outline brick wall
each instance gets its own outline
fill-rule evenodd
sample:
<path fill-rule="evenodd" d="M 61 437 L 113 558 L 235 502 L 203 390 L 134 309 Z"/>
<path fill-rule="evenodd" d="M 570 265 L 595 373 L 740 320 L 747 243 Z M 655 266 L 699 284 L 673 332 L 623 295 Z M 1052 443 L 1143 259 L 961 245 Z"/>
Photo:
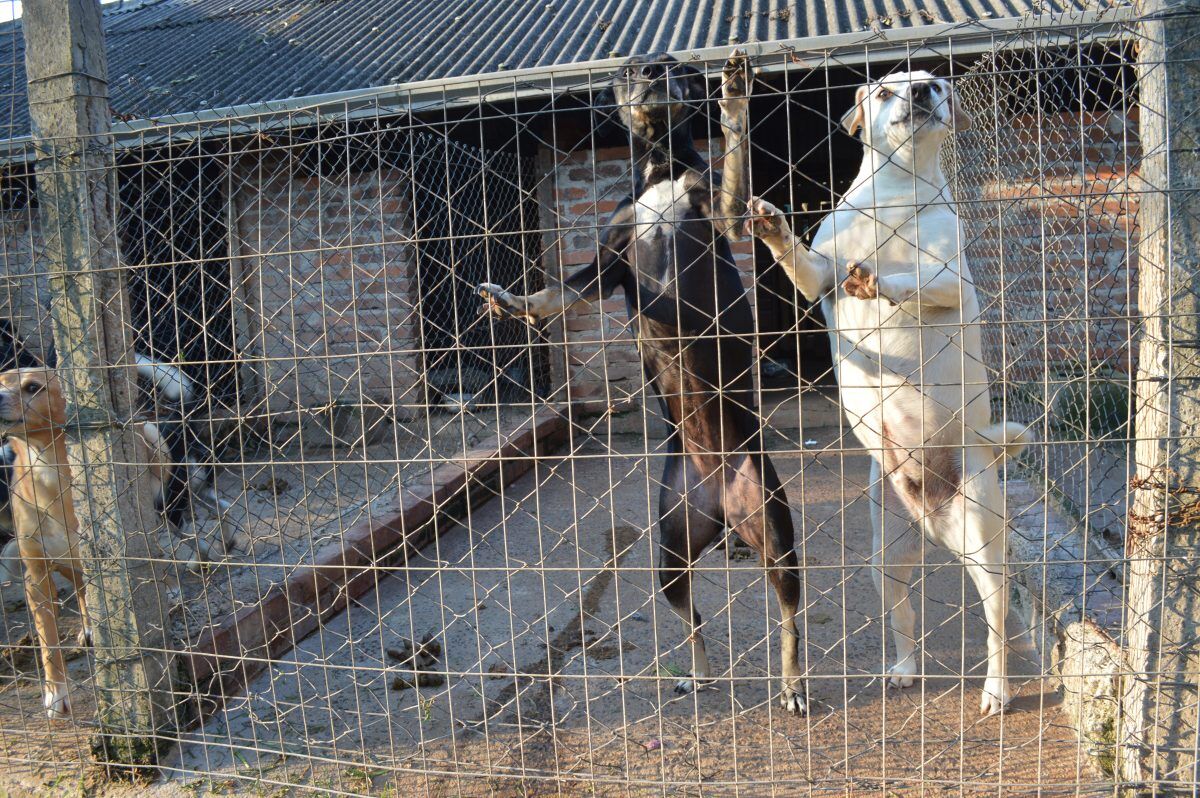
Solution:
<path fill-rule="evenodd" d="M 996 138 L 976 142 L 978 161 L 965 152 L 966 199 L 975 201 L 962 207 L 971 269 L 980 286 L 985 318 L 998 323 L 985 328 L 988 365 L 1009 364 L 1011 380 L 1032 381 L 1090 366 L 1127 372 L 1136 367 L 1136 349 L 1129 341 L 1137 326 L 1123 317 L 1136 314 L 1137 224 L 1136 164 L 1140 157 L 1136 115 L 1063 113 L 1008 118 Z"/>
<path fill-rule="evenodd" d="M 564 155 L 543 151 L 539 157 L 542 217 L 541 224 L 547 230 L 543 266 L 549 284 L 556 284 L 575 270 L 590 263 L 596 255 L 599 232 L 620 201 L 630 193 L 632 184 L 631 155 L 628 146 L 577 151 Z M 642 369 L 622 290 L 617 290 L 610 298 L 594 304 L 582 304 L 571 309 L 551 333 L 551 340 L 566 346 L 556 347 L 550 354 L 554 399 L 610 398 L 614 403 L 638 400 L 644 387 Z M 753 245 L 745 240 L 734 247 L 735 261 L 741 271 L 743 285 L 749 289 L 753 283 Z M 708 158 L 708 141 L 696 141 L 699 152 Z M 753 290 L 747 296 L 753 302 Z"/>
<path fill-rule="evenodd" d="M 238 344 L 254 360 L 269 413 L 274 413 L 340 401 L 356 404 L 363 400 L 412 405 L 425 402 L 420 380 L 419 319 L 413 290 L 413 260 L 408 238 L 411 226 L 406 197 L 407 182 L 401 170 L 381 168 L 331 180 L 295 173 L 281 154 L 242 163 L 235 171 L 233 206 L 236 222 L 235 252 L 241 269 L 248 327 Z"/>

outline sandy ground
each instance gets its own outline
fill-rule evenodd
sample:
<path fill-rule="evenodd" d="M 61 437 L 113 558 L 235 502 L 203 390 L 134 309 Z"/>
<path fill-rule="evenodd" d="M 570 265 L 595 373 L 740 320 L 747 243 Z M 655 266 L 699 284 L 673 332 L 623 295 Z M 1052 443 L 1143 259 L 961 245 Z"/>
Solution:
<path fill-rule="evenodd" d="M 1101 791 L 1023 639 L 1015 640 L 1012 666 L 1020 695 L 1003 718 L 976 718 L 986 632 L 977 597 L 959 566 L 931 547 L 916 577 L 925 680 L 905 691 L 884 688 L 881 603 L 866 567 L 871 537 L 863 497 L 869 459 L 862 453 L 819 452 L 840 446 L 836 428 L 810 430 L 773 457 L 789 493 L 804 570 L 803 648 L 813 710 L 804 719 L 783 714 L 774 699 L 779 659 L 775 599 L 755 559 L 713 550 L 701 560 L 696 596 L 718 681 L 699 693 L 677 696 L 672 687 L 691 662 L 679 623 L 657 592 L 651 526 L 661 451 L 633 435 L 590 441 L 571 458 L 550 458 L 437 542 L 436 546 L 304 641 L 202 729 L 193 730 L 169 762 L 168 777 L 150 786 L 105 788 L 98 794 L 163 796 L 217 794 L 282 795 L 321 792 L 380 795 L 665 794 L 743 795 L 848 794 L 1077 794 Z M 41 783 L 33 795 L 76 794 L 80 771 L 29 762 L 0 776 L 0 788 Z M 423 687 L 392 689 L 395 677 L 418 680 L 385 652 L 430 633 L 442 646 Z M 0 691 L 0 701 L 13 705 L 0 719 L 44 738 L 50 727 L 33 712 L 35 694 L 26 683 Z M 84 737 L 59 730 L 54 742 L 76 761 Z M 38 745 L 30 759 L 54 761 L 50 751 Z M 73 664 L 86 692 L 86 658 Z"/>

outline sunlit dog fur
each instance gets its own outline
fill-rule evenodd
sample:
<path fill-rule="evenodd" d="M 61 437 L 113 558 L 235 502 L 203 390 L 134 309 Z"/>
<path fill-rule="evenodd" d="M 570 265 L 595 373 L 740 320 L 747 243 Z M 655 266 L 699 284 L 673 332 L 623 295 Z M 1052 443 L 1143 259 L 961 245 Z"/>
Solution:
<path fill-rule="evenodd" d="M 61 426 L 65 423 L 65 404 L 56 372 L 42 367 L 29 367 L 0 373 L 0 424 L 13 451 L 11 505 L 17 545 L 23 565 L 26 596 L 41 651 L 44 681 L 44 708 L 51 719 L 69 717 L 70 703 L 56 607 L 56 589 L 51 573 L 56 571 L 69 579 L 76 589 L 80 611 L 84 620 L 79 641 L 83 643 L 88 634 L 83 575 L 78 549 L 77 524 L 71 492 L 71 473 L 67 464 L 65 435 Z"/>
<path fill-rule="evenodd" d="M 69 718 L 71 709 L 59 632 L 53 571 L 67 578 L 75 588 L 83 621 L 79 643 L 90 641 L 83 577 L 78 548 L 78 524 L 74 509 L 71 471 L 68 464 L 65 433 L 66 409 L 61 382 L 55 370 L 45 367 L 25 367 L 0 373 L 0 434 L 5 435 L 12 454 L 10 499 L 15 539 L 6 550 L 6 558 L 14 546 L 23 567 L 26 598 L 38 637 L 44 674 L 44 706 L 50 719 Z M 180 460 L 169 444 L 160 423 L 146 422 L 139 429 L 147 450 L 141 459 L 148 464 L 151 487 L 159 510 L 170 520 L 173 479 L 193 483 L 193 470 L 212 468 Z M 186 377 L 175 367 L 138 356 L 137 372 L 167 399 L 182 400 L 190 388 Z M 198 494 L 212 487 L 206 482 L 190 485 Z M 227 549 L 234 542 L 226 538 Z"/>
<path fill-rule="evenodd" d="M 855 105 L 842 121 L 851 135 L 861 129 L 865 155 L 858 175 L 834 211 L 823 220 L 812 245 L 817 258 L 801 247 L 779 210 L 759 199 L 751 200 L 752 226 L 808 301 L 820 301 L 828 326 L 842 403 L 854 433 L 873 456 L 871 486 L 875 579 L 890 613 L 896 651 L 889 682 L 898 687 L 911 686 L 919 670 L 909 583 L 921 556 L 920 532 L 959 557 L 981 596 L 988 625 L 987 672 L 979 705 L 983 715 L 1001 711 L 1010 699 L 1006 671 L 1006 526 L 997 466 L 1005 456 L 1015 457 L 1031 437 L 1023 425 L 993 423 L 979 327 L 980 307 L 963 251 L 959 224 L 940 163 L 940 148 L 951 132 L 964 129 L 971 123 L 956 101 L 949 83 L 923 71 L 894 74 L 858 89 Z M 835 271 L 830 260 L 857 262 L 844 276 Z"/>

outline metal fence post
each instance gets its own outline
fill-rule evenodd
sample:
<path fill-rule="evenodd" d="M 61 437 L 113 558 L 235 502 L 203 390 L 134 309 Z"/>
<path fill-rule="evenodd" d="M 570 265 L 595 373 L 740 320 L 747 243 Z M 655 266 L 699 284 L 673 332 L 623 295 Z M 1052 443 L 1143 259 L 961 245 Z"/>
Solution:
<path fill-rule="evenodd" d="M 1125 690 L 1119 743 L 1123 746 L 1121 776 L 1149 791 L 1191 785 L 1197 782 L 1197 675 L 1200 670 L 1200 372 L 1200 218 L 1195 196 L 1200 187 L 1200 29 L 1200 1 L 1148 0 L 1143 3 L 1139 54 L 1140 134 L 1142 148 L 1138 307 L 1143 319 L 1137 384 L 1136 467 L 1127 541 L 1130 564 L 1127 588 L 1126 642 L 1130 671 Z"/>
<path fill-rule="evenodd" d="M 29 99 L 36 153 L 40 217 L 51 281 L 51 310 L 55 342 L 67 392 L 70 418 L 80 423 L 71 445 L 75 505 L 80 521 L 81 552 L 87 573 L 88 606 L 93 628 L 98 734 L 92 750 L 99 761 L 114 765 L 153 766 L 162 747 L 162 733 L 170 728 L 172 675 L 166 604 L 154 572 L 155 528 L 160 522 L 136 463 L 146 458 L 133 430 L 112 425 L 131 414 L 130 370 L 111 366 L 130 363 L 132 346 L 123 271 L 117 268 L 115 213 L 116 193 L 101 13 L 96 0 L 41 0 L 25 4 L 24 21 Z"/>

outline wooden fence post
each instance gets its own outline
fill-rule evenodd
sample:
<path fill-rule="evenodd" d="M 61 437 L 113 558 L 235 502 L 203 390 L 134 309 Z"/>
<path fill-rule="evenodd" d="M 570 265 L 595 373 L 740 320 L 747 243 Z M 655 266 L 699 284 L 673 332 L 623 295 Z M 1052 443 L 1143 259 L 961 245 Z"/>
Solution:
<path fill-rule="evenodd" d="M 155 535 L 161 519 L 154 509 L 139 461 L 147 459 L 134 431 L 113 424 L 131 416 L 131 369 L 113 367 L 130 364 L 133 356 L 124 275 L 118 267 L 115 215 L 117 197 L 101 14 L 97 0 L 32 0 L 24 5 L 24 29 L 29 102 L 36 156 L 40 222 L 51 283 L 51 309 L 54 338 L 67 395 L 70 421 L 79 431 L 70 435 L 75 506 L 80 522 L 81 551 L 87 575 L 87 600 L 93 632 L 98 733 L 92 751 L 101 763 L 142 767 L 155 765 L 171 724 L 173 657 L 168 624 L 168 609 L 152 560 L 158 555 Z"/>
<path fill-rule="evenodd" d="M 1197 0 L 1143 0 L 1140 9 L 1138 65 L 1141 145 L 1138 277 L 1138 305 L 1142 326 L 1137 383 L 1136 469 L 1127 537 L 1128 571 L 1125 630 L 1128 667 L 1117 740 L 1120 747 L 1120 776 L 1137 793 L 1192 793 L 1197 782 L 1197 689 L 1200 676 L 1200 306 L 1200 129 L 1200 4 Z"/>

